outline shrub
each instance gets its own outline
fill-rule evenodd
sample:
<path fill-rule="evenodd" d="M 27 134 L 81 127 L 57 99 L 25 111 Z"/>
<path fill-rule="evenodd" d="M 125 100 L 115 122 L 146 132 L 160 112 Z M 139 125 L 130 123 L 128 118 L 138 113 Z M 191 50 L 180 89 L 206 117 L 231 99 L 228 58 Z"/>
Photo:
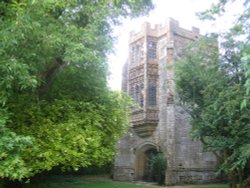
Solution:
<path fill-rule="evenodd" d="M 165 184 L 165 171 L 167 167 L 167 163 L 166 159 L 163 154 L 164 153 L 160 153 L 156 154 L 156 155 L 152 157 L 151 161 L 151 165 L 152 173 L 153 173 L 155 178 L 159 185 L 161 185 Z"/>

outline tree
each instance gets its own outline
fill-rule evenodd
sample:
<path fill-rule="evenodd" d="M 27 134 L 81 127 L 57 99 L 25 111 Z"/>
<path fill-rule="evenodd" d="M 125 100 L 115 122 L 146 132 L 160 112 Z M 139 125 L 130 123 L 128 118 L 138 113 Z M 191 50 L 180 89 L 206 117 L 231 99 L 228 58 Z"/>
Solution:
<path fill-rule="evenodd" d="M 218 17 L 223 17 L 227 10 L 228 6 L 235 7 L 242 6 L 243 11 L 242 9 L 238 14 L 233 25 L 229 30 L 224 33 L 220 34 L 220 38 L 222 42 L 221 56 L 224 61 L 232 64 L 237 67 L 237 71 L 239 71 L 245 76 L 241 76 L 237 78 L 242 78 L 241 83 L 242 88 L 247 92 L 239 94 L 243 97 L 241 104 L 241 110 L 249 109 L 250 78 L 250 33 L 249 35 L 250 24 L 249 20 L 250 20 L 250 0 L 239 1 L 223 0 L 219 0 L 217 4 L 213 5 L 210 9 L 199 14 L 201 19 L 206 19 L 215 20 L 220 18 Z M 248 144 L 240 152 L 249 162 L 250 145 Z M 245 182 L 245 184 L 250 184 L 250 176 Z M 248 127 L 250 125 L 246 125 L 244 128 Z"/>
<path fill-rule="evenodd" d="M 182 60 L 176 65 L 176 77 L 177 91 L 181 100 L 191 116 L 192 129 L 191 134 L 193 138 L 201 140 L 205 150 L 214 152 L 220 163 L 220 171 L 222 171 L 227 175 L 232 187 L 237 187 L 237 183 L 240 182 L 240 187 L 244 187 L 249 178 L 244 177 L 244 170 L 247 166 L 250 155 L 248 148 L 250 145 L 250 120 L 249 116 L 250 110 L 248 103 L 245 108 L 241 108 L 242 101 L 248 97 L 244 95 L 245 91 L 244 84 L 245 83 L 244 70 L 240 65 L 241 52 L 236 48 L 228 48 L 226 56 L 219 57 L 218 48 L 214 45 L 216 42 L 213 37 L 204 37 L 199 40 L 194 42 L 187 50 Z"/>
<path fill-rule="evenodd" d="M 197 14 L 203 20 L 216 20 L 223 16 L 227 11 L 229 5 L 237 7 L 241 6 L 243 7 L 243 11 L 239 13 L 234 22 L 233 26 L 229 30 L 224 33 L 220 33 L 220 37 L 223 42 L 223 48 L 224 48 L 222 56 L 226 57 L 228 55 L 230 56 L 229 50 L 236 49 L 241 51 L 241 55 L 238 60 L 239 66 L 245 70 L 244 73 L 246 78 L 245 83 L 246 91 L 246 95 L 249 95 L 250 91 L 250 55 L 249 57 L 250 51 L 250 36 L 249 32 L 250 26 L 250 11 L 249 13 L 250 5 L 250 1 L 248 0 L 241 1 L 225 0 L 219 0 L 217 4 L 213 4 L 208 10 Z M 242 107 L 244 107 L 248 101 L 245 99 L 242 104 Z"/>
<path fill-rule="evenodd" d="M 119 137 L 127 126 L 126 118 L 129 101 L 124 95 L 112 92 L 107 88 L 106 79 L 108 72 L 106 60 L 107 54 L 111 52 L 113 39 L 112 32 L 112 25 L 118 24 L 121 17 L 136 16 L 147 13 L 152 7 L 151 0 L 127 1 L 114 0 L 110 1 L 74 0 L 49 0 L 45 1 L 31 0 L 5 0 L 0 2 L 0 73 L 1 77 L 0 88 L 0 101 L 1 105 L 0 116 L 0 178 L 17 179 L 29 178 L 35 174 L 50 169 L 55 166 L 59 166 L 65 169 L 70 168 L 76 169 L 82 166 L 87 166 L 93 164 L 101 164 L 111 159 L 114 153 L 114 146 Z"/>

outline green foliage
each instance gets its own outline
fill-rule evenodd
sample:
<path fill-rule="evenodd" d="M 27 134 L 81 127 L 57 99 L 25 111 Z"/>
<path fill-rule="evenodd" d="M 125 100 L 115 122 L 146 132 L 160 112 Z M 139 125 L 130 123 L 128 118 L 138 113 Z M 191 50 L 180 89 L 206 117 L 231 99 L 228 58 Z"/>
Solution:
<path fill-rule="evenodd" d="M 196 112 L 199 113 L 199 108 L 203 106 L 204 102 L 203 98 L 205 93 L 201 91 L 205 90 L 208 84 L 213 83 L 213 81 L 220 81 L 218 79 L 219 75 L 215 72 L 218 68 L 218 50 L 216 44 L 216 36 L 212 35 L 214 36 L 208 37 L 204 37 L 198 40 L 200 41 L 195 41 L 188 47 L 184 53 L 185 58 L 184 58 L 177 64 L 176 73 L 176 80 L 177 84 L 176 85 L 181 101 L 187 103 L 192 106 L 192 109 L 197 109 Z M 190 74 L 194 72 L 198 74 Z M 191 54 L 195 52 L 195 55 Z"/>
<path fill-rule="evenodd" d="M 160 185 L 164 185 L 165 183 L 165 173 L 167 166 L 167 162 L 165 156 L 161 153 L 157 153 L 159 154 L 154 155 L 151 160 L 151 164 L 152 172 L 154 175 L 158 184 Z"/>
<path fill-rule="evenodd" d="M 32 146 L 24 150 L 21 155 L 30 171 L 27 177 L 45 170 L 50 170 L 55 166 L 61 166 L 62 169 L 67 170 L 72 169 L 77 170 L 81 167 L 85 167 L 93 164 L 98 165 L 102 165 L 111 160 L 115 151 L 115 145 L 119 138 L 126 128 L 128 123 L 126 118 L 129 106 L 124 97 L 117 93 L 109 93 L 109 96 L 103 96 L 101 100 L 106 100 L 101 103 L 86 102 L 78 100 L 68 99 L 64 98 L 63 100 L 57 99 L 52 102 L 44 100 L 33 100 L 28 96 L 19 99 L 17 104 L 13 102 L 9 105 L 9 109 L 12 113 L 8 126 L 21 135 L 26 134 L 35 139 Z M 29 99 L 29 103 L 25 102 Z"/>
<path fill-rule="evenodd" d="M 130 103 L 129 99 L 121 93 L 112 92 L 107 88 L 106 79 L 108 73 L 107 54 L 111 52 L 113 40 L 112 31 L 112 25 L 119 23 L 121 16 L 136 16 L 147 13 L 152 7 L 152 2 L 148 0 L 128 1 L 112 0 L 114 1 L 50 0 L 43 1 L 35 0 L 29 0 L 11 1 L 7 0 L 0 3 L 0 101 L 0 177 L 19 180 L 30 177 L 45 170 L 49 170 L 58 165 L 63 169 L 75 169 L 94 164 L 99 166 L 112 159 L 116 142 L 127 126 L 127 114 Z"/>
<path fill-rule="evenodd" d="M 86 188 L 136 188 L 151 188 L 156 186 L 144 185 L 139 185 L 131 183 L 112 181 L 103 177 L 90 177 L 90 179 L 87 178 L 89 177 L 79 176 L 81 177 L 73 176 L 54 176 L 50 177 L 46 177 L 39 182 L 34 182 L 33 184 L 29 184 L 23 187 L 28 188 Z"/>
<path fill-rule="evenodd" d="M 250 17 L 250 2 L 249 0 L 239 1 L 225 0 L 221 0 L 216 4 L 215 4 L 207 10 L 203 12 L 199 13 L 200 18 L 203 19 L 207 19 L 211 18 L 215 20 L 220 16 L 224 16 L 224 14 L 227 10 L 227 6 L 231 4 L 231 6 L 238 6 L 236 7 L 242 6 L 244 11 L 240 12 L 239 13 L 237 18 L 236 16 L 236 20 L 231 28 L 220 36 L 225 45 L 224 47 L 227 52 L 229 49 L 237 49 L 241 51 L 241 55 L 238 60 L 238 62 L 245 70 L 244 74 L 247 79 L 245 83 L 246 90 L 246 94 L 249 95 L 250 88 L 249 81 L 250 77 L 249 70 L 250 68 L 249 63 L 250 57 L 249 59 L 250 47 L 250 33 L 249 35 L 250 23 L 249 21 Z"/>
<path fill-rule="evenodd" d="M 39 181 L 31 182 L 30 184 L 26 184 L 22 187 L 27 188 L 155 188 L 158 186 L 147 184 L 148 185 L 143 184 L 143 185 L 132 183 L 128 183 L 122 182 L 112 181 L 103 177 L 90 177 L 90 178 L 82 176 L 49 176 L 45 177 L 44 177 Z M 228 188 L 228 186 L 224 184 L 218 184 L 216 185 L 189 185 L 187 186 L 183 185 L 180 187 L 187 188 Z"/>
<path fill-rule="evenodd" d="M 24 151 L 26 149 L 31 146 L 32 141 L 31 137 L 26 136 L 26 137 L 18 135 L 10 130 L 8 127 L 7 129 L 5 125 L 7 118 L 7 116 L 6 111 L 2 110 L 0 112 L 0 177 L 9 177 L 12 179 L 20 179 L 28 175 L 29 173 L 29 167 L 28 169 L 24 160 L 20 155 L 20 153 Z"/>
<path fill-rule="evenodd" d="M 224 84 L 217 96 L 219 96 L 215 103 L 211 107 L 210 114 L 212 110 L 217 110 L 218 112 L 211 115 L 217 122 L 223 125 L 226 123 L 227 127 L 223 129 L 224 137 L 220 137 L 215 145 L 210 146 L 216 150 L 221 149 L 227 145 L 228 149 L 224 154 L 225 159 L 223 164 L 222 169 L 226 171 L 233 188 L 237 187 L 236 175 L 239 179 L 240 187 L 245 187 L 249 186 L 250 178 L 249 176 L 243 174 L 243 170 L 250 159 L 249 150 L 249 121 L 250 83 L 250 36 L 249 32 L 250 26 L 250 0 L 239 1 L 221 0 L 206 11 L 199 14 L 202 19 L 212 19 L 216 20 L 219 16 L 223 16 L 227 11 L 228 5 L 237 7 L 242 6 L 243 10 L 237 16 L 233 26 L 229 30 L 219 36 L 222 42 L 221 47 L 222 47 L 220 64 L 222 65 L 220 69 L 223 72 L 226 79 Z M 244 180 L 243 182 L 243 177 L 248 177 Z"/>
<path fill-rule="evenodd" d="M 235 48 L 230 48 L 231 44 L 225 43 L 228 48 L 227 53 L 219 58 L 216 47 L 208 48 L 210 38 L 206 38 L 195 42 L 191 46 L 187 51 L 186 56 L 176 65 L 176 76 L 177 90 L 184 105 L 191 116 L 192 130 L 191 134 L 193 138 L 201 140 L 204 145 L 205 150 L 214 152 L 221 164 L 220 169 L 228 175 L 230 179 L 235 178 L 231 181 L 236 181 L 236 176 L 242 179 L 244 169 L 247 165 L 250 156 L 248 152 L 242 152 L 250 145 L 250 116 L 249 118 L 250 108 L 248 103 L 243 109 L 241 106 L 243 99 L 249 100 L 249 96 L 244 95 L 245 93 L 244 83 L 245 83 L 244 71 L 241 67 L 240 62 L 241 52 Z"/>

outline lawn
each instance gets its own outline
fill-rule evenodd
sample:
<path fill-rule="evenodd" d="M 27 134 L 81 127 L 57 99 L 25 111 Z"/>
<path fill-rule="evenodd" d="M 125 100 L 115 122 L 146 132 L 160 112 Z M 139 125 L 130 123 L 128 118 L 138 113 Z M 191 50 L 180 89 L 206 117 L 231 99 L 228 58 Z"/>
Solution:
<path fill-rule="evenodd" d="M 38 183 L 33 183 L 33 185 L 26 184 L 28 185 L 24 187 L 31 188 L 151 188 L 151 186 L 145 185 L 146 186 L 140 185 L 135 185 L 137 184 L 118 182 L 106 179 L 101 180 L 103 179 L 92 180 L 94 179 L 89 180 L 84 178 L 80 176 L 54 176 L 45 178 Z"/>
<path fill-rule="evenodd" d="M 119 182 L 109 180 L 101 179 L 93 180 L 95 179 L 89 180 L 84 178 L 80 176 L 51 176 L 53 177 L 48 177 L 41 180 L 40 183 L 34 183 L 31 185 L 27 184 L 26 188 L 157 188 L 157 187 L 161 188 L 162 186 L 145 185 L 141 185 L 129 183 Z M 190 186 L 185 186 L 171 187 L 172 188 L 228 188 L 228 186 L 224 185 L 200 185 L 192 186 L 188 185 Z"/>

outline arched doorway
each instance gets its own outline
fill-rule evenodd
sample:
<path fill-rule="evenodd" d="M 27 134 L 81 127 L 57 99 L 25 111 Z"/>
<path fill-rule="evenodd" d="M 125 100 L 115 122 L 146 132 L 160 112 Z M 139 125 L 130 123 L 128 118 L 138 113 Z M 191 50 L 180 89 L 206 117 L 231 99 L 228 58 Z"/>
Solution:
<path fill-rule="evenodd" d="M 147 143 L 137 148 L 136 153 L 136 166 L 135 170 L 136 178 L 137 180 L 150 181 L 155 181 L 154 177 L 152 173 L 151 165 L 151 161 L 154 155 L 155 156 L 159 151 L 159 147 L 155 145 L 150 143 Z"/>

